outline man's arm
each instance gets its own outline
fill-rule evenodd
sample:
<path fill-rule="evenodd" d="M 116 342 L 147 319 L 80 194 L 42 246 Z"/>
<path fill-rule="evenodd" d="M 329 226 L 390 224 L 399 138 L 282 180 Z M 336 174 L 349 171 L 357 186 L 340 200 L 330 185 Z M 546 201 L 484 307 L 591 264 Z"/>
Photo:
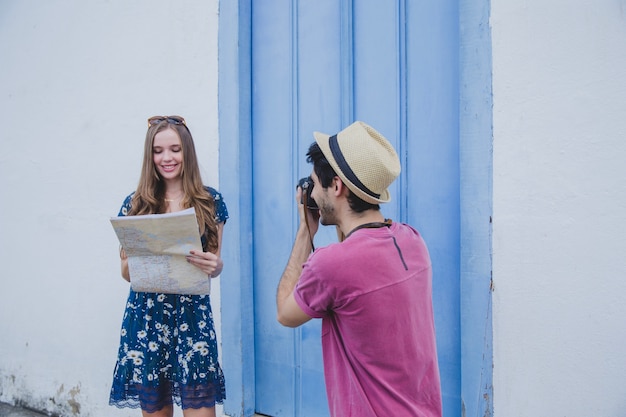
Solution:
<path fill-rule="evenodd" d="M 312 319 L 300 307 L 295 300 L 293 293 L 295 287 L 299 280 L 302 270 L 302 266 L 306 261 L 312 249 L 309 233 L 305 225 L 301 223 L 296 236 L 290 257 L 280 280 L 277 291 L 277 319 L 283 325 L 289 327 L 297 327 Z"/>

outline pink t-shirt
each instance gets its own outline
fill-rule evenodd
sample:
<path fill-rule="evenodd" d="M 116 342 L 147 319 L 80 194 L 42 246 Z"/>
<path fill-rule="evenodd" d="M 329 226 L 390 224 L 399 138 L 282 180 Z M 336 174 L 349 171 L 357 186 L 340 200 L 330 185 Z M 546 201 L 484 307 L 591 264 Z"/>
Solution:
<path fill-rule="evenodd" d="M 344 241 L 316 250 L 304 265 L 301 277 L 294 293 L 296 302 L 309 316 L 322 319 L 322 342 L 326 385 L 331 416 L 339 417 L 440 417 L 442 413 L 440 381 L 437 358 L 432 302 L 432 268 L 427 248 L 419 233 L 407 224 L 394 223 L 389 227 L 358 230 Z"/>

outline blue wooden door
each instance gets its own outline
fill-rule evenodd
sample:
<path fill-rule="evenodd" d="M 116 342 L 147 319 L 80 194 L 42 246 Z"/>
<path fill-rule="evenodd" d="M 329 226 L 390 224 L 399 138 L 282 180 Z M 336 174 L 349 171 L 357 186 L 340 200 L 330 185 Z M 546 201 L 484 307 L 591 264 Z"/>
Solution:
<path fill-rule="evenodd" d="M 289 255 L 297 224 L 294 195 L 297 178 L 309 175 L 311 167 L 305 162 L 305 153 L 313 139 L 313 130 L 333 134 L 355 120 L 362 120 L 378 129 L 393 143 L 401 158 L 404 170 L 391 189 L 393 201 L 381 207 L 386 217 L 410 223 L 420 230 L 429 246 L 434 268 L 434 301 L 445 416 L 461 416 L 460 311 L 459 277 L 460 253 L 458 78 L 458 4 L 451 0 L 252 0 L 251 92 L 252 184 L 253 245 L 255 412 L 276 417 L 321 417 L 328 416 L 320 341 L 320 321 L 314 320 L 295 330 L 281 327 L 276 321 L 275 304 L 276 286 Z M 336 240 L 335 228 L 324 228 L 316 238 L 316 247 Z"/>

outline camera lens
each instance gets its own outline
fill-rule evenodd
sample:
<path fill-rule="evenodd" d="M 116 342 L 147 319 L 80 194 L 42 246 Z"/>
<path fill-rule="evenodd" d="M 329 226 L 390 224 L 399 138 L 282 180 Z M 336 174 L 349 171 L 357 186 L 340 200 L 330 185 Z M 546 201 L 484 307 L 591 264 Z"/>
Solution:
<path fill-rule="evenodd" d="M 310 196 L 313 189 L 313 183 L 310 176 L 302 178 L 298 182 L 298 187 L 302 188 L 302 192 L 301 203 L 305 205 L 308 209 L 319 209 L 316 203 Z"/>

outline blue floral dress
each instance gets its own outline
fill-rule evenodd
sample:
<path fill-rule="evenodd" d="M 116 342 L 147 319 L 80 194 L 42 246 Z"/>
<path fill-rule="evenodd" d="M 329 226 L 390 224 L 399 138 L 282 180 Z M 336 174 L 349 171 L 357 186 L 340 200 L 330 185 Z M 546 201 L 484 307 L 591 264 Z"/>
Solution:
<path fill-rule="evenodd" d="M 114 372 L 109 404 L 118 407 L 141 408 L 148 412 L 154 412 L 174 403 L 183 408 L 213 407 L 217 403 L 222 403 L 225 398 L 225 384 L 223 372 L 218 362 L 217 343 L 209 295 L 190 295 L 136 292 L 131 289 L 126 305 L 121 331 L 119 352 Z M 226 222 L 228 215 L 227 209 L 220 193 L 211 187 L 206 187 L 215 200 L 217 223 Z M 130 209 L 132 194 L 125 199 L 118 215 L 125 216 Z"/>

